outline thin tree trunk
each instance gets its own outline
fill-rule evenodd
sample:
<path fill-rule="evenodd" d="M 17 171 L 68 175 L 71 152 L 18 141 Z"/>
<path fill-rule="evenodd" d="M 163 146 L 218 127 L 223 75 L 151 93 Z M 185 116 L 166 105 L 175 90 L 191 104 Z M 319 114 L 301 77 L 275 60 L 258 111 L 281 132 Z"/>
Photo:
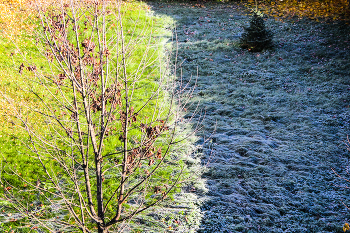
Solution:
<path fill-rule="evenodd" d="M 109 232 L 107 228 L 99 226 L 98 227 L 98 233 L 108 233 Z"/>

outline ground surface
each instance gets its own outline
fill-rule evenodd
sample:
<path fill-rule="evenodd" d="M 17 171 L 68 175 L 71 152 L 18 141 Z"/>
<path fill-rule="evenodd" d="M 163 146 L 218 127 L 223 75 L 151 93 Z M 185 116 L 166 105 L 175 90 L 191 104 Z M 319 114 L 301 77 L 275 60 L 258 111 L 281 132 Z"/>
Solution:
<path fill-rule="evenodd" d="M 199 191 L 203 216 L 199 232 L 342 232 L 342 226 L 350 217 L 349 212 L 340 201 L 350 204 L 350 190 L 338 187 L 344 183 L 332 172 L 331 167 L 346 177 L 349 155 L 343 142 L 350 133 L 349 119 L 350 87 L 349 43 L 350 39 L 350 27 L 341 22 L 327 23 L 293 19 L 282 22 L 267 18 L 266 24 L 274 33 L 275 49 L 258 53 L 251 53 L 241 50 L 237 44 L 244 26 L 248 26 L 249 18 L 243 8 L 233 5 L 212 5 L 208 6 L 179 4 L 172 5 L 153 3 L 152 8 L 156 14 L 172 16 L 177 22 L 178 60 L 181 65 L 183 80 L 190 80 L 191 76 L 195 77 L 198 70 L 197 86 L 192 100 L 199 103 L 201 109 L 205 109 L 206 113 L 203 132 L 198 135 L 208 137 L 213 133 L 210 141 L 204 144 L 202 161 L 208 168 L 203 177 L 207 183 L 208 192 L 204 194 Z M 195 78 L 192 78 L 191 85 L 195 85 Z M 195 108 L 188 108 L 189 113 Z"/>

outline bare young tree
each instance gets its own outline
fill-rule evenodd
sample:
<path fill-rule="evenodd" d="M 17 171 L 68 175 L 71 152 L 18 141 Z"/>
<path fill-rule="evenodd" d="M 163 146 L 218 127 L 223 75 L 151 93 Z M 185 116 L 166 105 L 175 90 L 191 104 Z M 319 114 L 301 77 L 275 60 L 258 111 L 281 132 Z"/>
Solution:
<path fill-rule="evenodd" d="M 152 30 L 150 24 L 139 25 L 142 21 L 136 21 L 126 27 L 126 14 L 121 1 L 80 1 L 60 2 L 46 6 L 36 5 L 38 24 L 37 35 L 37 47 L 47 60 L 46 65 L 40 69 L 28 59 L 19 66 L 19 73 L 27 79 L 28 89 L 37 99 L 36 106 L 26 106 L 35 113 L 36 119 L 28 119 L 18 108 L 15 114 L 21 126 L 28 134 L 27 144 L 31 152 L 27 154 L 34 157 L 41 166 L 37 181 L 28 179 L 15 169 L 7 167 L 2 170 L 1 183 L 5 190 L 3 194 L 8 203 L 5 209 L 8 213 L 15 214 L 34 227 L 38 225 L 50 232 L 118 232 L 123 230 L 124 225 L 138 214 L 157 205 L 178 190 L 184 179 L 185 164 L 173 149 L 173 145 L 187 139 L 177 127 L 182 123 L 181 117 L 188 95 L 182 93 L 186 88 L 178 88 L 168 76 L 168 69 L 164 64 L 164 57 L 160 56 L 154 38 L 148 33 Z M 7 179 L 9 173 L 19 181 L 25 184 L 26 188 L 17 187 L 15 183 Z M 144 48 L 141 53 L 136 48 Z"/>

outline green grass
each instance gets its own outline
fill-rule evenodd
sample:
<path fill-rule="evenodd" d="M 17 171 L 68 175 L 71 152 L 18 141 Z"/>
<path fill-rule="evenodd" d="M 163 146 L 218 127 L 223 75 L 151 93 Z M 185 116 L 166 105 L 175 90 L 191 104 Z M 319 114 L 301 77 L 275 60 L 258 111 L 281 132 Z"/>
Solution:
<path fill-rule="evenodd" d="M 39 134 L 47 135 L 48 126 L 42 122 L 43 117 L 26 109 L 25 104 L 35 108 L 41 108 L 43 104 L 27 90 L 28 80 L 34 79 L 33 74 L 25 69 L 21 75 L 18 69 L 23 62 L 25 66 L 35 64 L 39 70 L 49 73 L 47 59 L 41 55 L 39 50 L 35 43 L 35 36 L 29 32 L 23 32 L 22 36 L 13 41 L 0 37 L 0 74 L 0 90 L 2 94 L 0 105 L 1 114 L 0 137 L 1 161 L 4 168 L 8 173 L 3 173 L 3 178 L 13 185 L 21 189 L 26 190 L 25 184 L 16 177 L 10 174 L 8 166 L 19 172 L 22 177 L 34 183 L 38 178 L 43 179 L 45 173 L 32 152 L 25 145 L 28 138 L 25 132 L 21 129 L 19 120 L 15 116 L 15 109 L 22 111 L 22 115 L 26 115 L 29 121 L 34 124 L 36 129 Z M 165 25 L 171 23 L 169 19 L 151 16 L 146 4 L 135 2 L 130 2 L 123 5 L 124 28 L 132 30 L 126 32 L 127 41 L 133 36 L 142 34 L 147 35 L 152 35 L 151 48 L 147 48 L 144 43 L 137 44 L 135 50 L 130 58 L 127 73 L 136 75 L 138 66 L 144 53 L 148 53 L 155 58 L 160 57 L 153 65 L 143 71 L 141 77 L 142 81 L 138 82 L 131 104 L 137 109 L 143 104 L 158 87 L 159 78 L 165 74 L 160 73 L 159 67 L 164 65 L 164 47 L 158 45 L 163 43 L 165 33 L 164 29 Z M 161 184 L 166 181 L 174 179 L 174 174 L 180 167 L 186 165 L 181 161 L 175 162 L 170 166 L 164 166 L 157 172 L 152 185 Z M 149 105 L 138 117 L 145 123 L 151 119 L 154 112 L 154 107 L 161 102 L 168 101 L 166 92 L 162 91 L 160 100 L 151 101 Z M 0 228 L 1 232 L 9 232 L 14 229 L 18 232 L 31 232 L 30 228 L 22 227 L 22 220 L 1 224 Z M 105 154 L 111 152 L 123 145 L 117 136 L 112 136 L 105 143 Z M 37 194 L 17 193 L 33 206 L 44 202 Z M 108 177 L 105 186 L 112 188 L 118 184 L 115 184 L 113 178 L 118 179 L 117 172 L 115 176 Z M 61 168 L 57 167 L 55 161 L 45 161 L 55 172 L 62 172 Z M 141 130 L 133 130 L 129 132 L 133 138 L 140 138 Z M 40 86 L 34 83 L 32 87 L 41 95 L 46 93 Z M 165 112 L 155 112 L 165 118 Z M 113 30 L 111 30 L 107 37 L 112 36 Z M 0 209 L 7 207 L 4 202 Z M 167 226 L 163 224 L 158 225 L 162 228 Z M 174 192 L 179 192 L 180 188 L 176 188 Z M 172 193 L 170 200 L 175 200 Z M 164 110 L 169 107 L 166 103 Z M 112 195 L 107 191 L 106 196 Z M 11 104 L 6 101 L 11 99 Z M 127 203 L 124 208 L 129 208 Z M 142 223 L 139 229 L 142 230 Z M 50 104 L 55 104 L 53 100 Z M 120 127 L 117 122 L 116 127 Z M 148 193 L 147 197 L 152 196 Z M 130 32 L 134 31 L 134 35 Z"/>

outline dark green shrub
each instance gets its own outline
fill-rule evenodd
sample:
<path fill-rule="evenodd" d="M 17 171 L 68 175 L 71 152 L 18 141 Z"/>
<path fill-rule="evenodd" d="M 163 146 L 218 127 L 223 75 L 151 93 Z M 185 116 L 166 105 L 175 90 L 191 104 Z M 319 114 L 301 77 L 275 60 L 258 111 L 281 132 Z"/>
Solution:
<path fill-rule="evenodd" d="M 251 52 L 259 52 L 265 49 L 267 49 L 273 47 L 273 45 L 272 41 L 273 35 L 271 31 L 266 29 L 265 23 L 263 17 L 258 12 L 254 11 L 253 16 L 250 22 L 250 26 L 249 27 L 245 27 L 245 31 L 242 35 L 241 39 L 240 40 L 240 47 L 244 49 L 248 49 Z"/>

